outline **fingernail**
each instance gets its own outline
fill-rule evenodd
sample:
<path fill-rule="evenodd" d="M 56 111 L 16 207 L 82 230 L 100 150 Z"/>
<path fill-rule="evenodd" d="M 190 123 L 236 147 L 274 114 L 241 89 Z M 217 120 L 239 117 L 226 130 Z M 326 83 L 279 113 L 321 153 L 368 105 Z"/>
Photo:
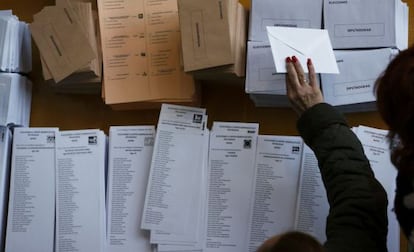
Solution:
<path fill-rule="evenodd" d="M 308 65 L 312 65 L 312 62 L 310 58 L 309 59 L 308 57 L 307 62 Z"/>
<path fill-rule="evenodd" d="M 292 61 L 290 57 L 286 57 L 286 63 L 291 63 L 291 61 Z"/>
<path fill-rule="evenodd" d="M 297 62 L 297 58 L 294 56 L 292 56 L 292 62 L 295 63 Z"/>

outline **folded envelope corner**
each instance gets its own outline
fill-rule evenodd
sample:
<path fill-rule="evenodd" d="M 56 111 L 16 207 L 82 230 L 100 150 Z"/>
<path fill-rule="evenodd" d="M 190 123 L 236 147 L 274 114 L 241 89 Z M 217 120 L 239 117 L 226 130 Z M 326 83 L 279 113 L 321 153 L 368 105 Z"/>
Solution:
<path fill-rule="evenodd" d="M 327 31 L 320 29 L 299 28 L 283 27 L 272 27 L 268 26 L 267 28 L 269 40 L 276 69 L 277 72 L 282 72 L 281 69 L 284 69 L 284 61 L 286 57 L 294 55 L 298 57 L 299 60 L 303 65 L 310 57 L 314 63 L 316 73 L 339 73 L 329 36 L 327 36 Z M 307 71 L 306 66 L 304 66 L 305 73 Z"/>

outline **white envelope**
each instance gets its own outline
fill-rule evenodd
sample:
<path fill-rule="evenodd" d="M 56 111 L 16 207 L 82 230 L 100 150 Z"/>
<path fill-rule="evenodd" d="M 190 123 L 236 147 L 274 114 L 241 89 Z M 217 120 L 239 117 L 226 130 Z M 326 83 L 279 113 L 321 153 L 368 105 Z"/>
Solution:
<path fill-rule="evenodd" d="M 276 69 L 276 72 L 281 73 L 286 73 L 286 65 L 285 61 L 286 57 L 296 56 L 299 60 L 305 72 L 308 72 L 306 64 L 308 57 L 312 60 L 316 73 L 327 73 L 338 74 L 339 72 L 327 30 L 317 29 L 296 28 L 280 27 L 272 27 L 268 26 L 267 30 Z"/>

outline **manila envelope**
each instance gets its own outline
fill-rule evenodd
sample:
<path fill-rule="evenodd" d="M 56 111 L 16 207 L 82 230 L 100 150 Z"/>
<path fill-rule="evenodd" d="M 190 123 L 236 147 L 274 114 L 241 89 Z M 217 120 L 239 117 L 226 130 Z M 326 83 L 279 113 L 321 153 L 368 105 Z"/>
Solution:
<path fill-rule="evenodd" d="M 178 4 L 181 33 L 184 68 L 185 72 L 226 65 L 234 63 L 229 27 L 229 13 L 229 8 L 231 0 L 211 0 L 207 1 L 203 0 L 179 0 Z"/>
<path fill-rule="evenodd" d="M 35 21 L 30 26 L 33 38 L 39 49 L 40 53 L 52 75 L 55 82 L 59 82 L 80 68 L 88 64 L 93 59 L 97 57 L 81 27 L 66 8 L 53 7 L 43 9 L 42 13 L 35 14 Z"/>

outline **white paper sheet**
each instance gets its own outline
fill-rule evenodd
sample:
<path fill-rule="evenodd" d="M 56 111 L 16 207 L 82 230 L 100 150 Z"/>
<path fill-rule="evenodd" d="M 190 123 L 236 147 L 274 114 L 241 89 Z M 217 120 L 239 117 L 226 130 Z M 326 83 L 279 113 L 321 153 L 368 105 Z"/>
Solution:
<path fill-rule="evenodd" d="M 206 244 L 205 251 L 210 252 L 238 252 L 247 250 L 247 237 L 248 221 L 250 213 L 250 207 L 253 189 L 254 166 L 258 131 L 258 124 L 214 122 L 212 131 L 210 137 L 210 142 L 208 176 L 208 206 L 206 230 Z"/>
<path fill-rule="evenodd" d="M 201 202 L 199 201 L 201 190 L 200 185 L 202 177 L 202 164 L 204 152 L 204 140 L 205 128 L 207 117 L 204 109 L 173 105 L 163 104 L 160 114 L 150 172 L 146 195 L 143 215 L 141 227 L 144 229 L 155 230 L 178 234 L 183 234 L 187 233 L 189 229 L 193 228 L 198 219 Z"/>
<path fill-rule="evenodd" d="M 0 73 L 0 125 L 7 125 L 22 126 L 27 127 L 29 126 L 31 106 L 31 100 L 32 96 L 31 93 L 32 83 L 25 77 L 21 75 L 13 73 Z"/>
<path fill-rule="evenodd" d="M 258 136 L 255 170 L 255 177 L 254 190 L 249 221 L 248 252 L 255 252 L 264 241 L 273 236 L 289 231 L 293 230 L 295 218 L 294 214 L 296 209 L 296 199 L 298 191 L 298 186 L 303 143 L 301 137 L 287 136 Z"/>
<path fill-rule="evenodd" d="M 170 233 L 157 230 L 151 230 L 151 238 L 150 242 L 153 244 L 158 244 L 158 251 L 187 251 L 202 250 L 205 240 L 205 216 L 207 209 L 207 201 L 206 197 L 207 189 L 207 171 L 208 153 L 209 137 L 210 135 L 206 128 L 206 132 L 204 135 L 204 144 L 203 159 L 200 165 L 202 165 L 202 170 L 201 174 L 202 176 L 200 184 L 200 198 L 199 196 L 200 205 L 197 221 L 198 222 L 193 223 L 192 227 L 182 233 Z M 194 211 L 198 211 L 195 208 Z"/>
<path fill-rule="evenodd" d="M 107 232 L 108 246 L 107 251 L 120 252 L 138 251 L 143 252 L 149 252 L 152 250 L 149 240 L 149 232 L 140 229 L 141 219 L 145 196 L 145 192 L 147 183 L 153 148 L 155 135 L 155 130 L 154 126 L 116 126 L 110 127 L 109 141 L 108 166 L 108 192 L 107 196 L 108 202 L 108 212 L 107 217 L 108 228 Z"/>
<path fill-rule="evenodd" d="M 56 251 L 90 251 L 103 252 L 106 244 L 106 224 L 105 201 L 105 163 L 106 139 L 104 133 L 98 130 L 80 130 L 76 131 L 63 131 L 58 133 L 56 137 L 56 238 L 55 242 Z"/>
<path fill-rule="evenodd" d="M 326 226 L 326 221 L 329 211 L 329 203 L 326 194 L 326 190 L 322 181 L 317 160 L 312 150 L 305 144 L 304 144 L 300 178 L 297 202 L 296 214 L 295 229 L 309 234 L 313 236 L 323 244 L 326 240 L 325 228 Z"/>
<path fill-rule="evenodd" d="M 10 180 L 10 161 L 11 149 L 12 137 L 11 132 L 8 128 L 4 126 L 0 126 L 0 247 L 4 249 L 5 243 L 5 239 L 7 219 L 8 200 Z"/>
<path fill-rule="evenodd" d="M 12 252 L 16 251 L 23 252 L 35 251 L 54 252 L 55 204 L 55 136 L 57 133 L 57 128 L 15 128 L 13 138 L 12 165 L 11 172 L 9 205 L 6 238 L 6 244 L 5 251 Z"/>
<path fill-rule="evenodd" d="M 390 161 L 389 143 L 387 137 L 388 131 L 386 130 L 378 129 L 365 126 L 359 126 L 355 132 L 362 143 L 365 154 L 370 162 L 371 166 L 376 178 L 383 186 L 388 196 L 388 226 L 387 245 L 388 251 L 399 251 L 400 247 L 400 233 L 399 224 L 393 211 L 396 186 L 395 182 L 397 174 L 397 171 Z"/>
<path fill-rule="evenodd" d="M 26 73 L 30 72 L 32 70 L 31 37 L 29 27 L 25 22 L 19 21 L 18 17 L 12 14 L 11 10 L 6 10 L 0 12 L 0 70 L 5 72 Z"/>

